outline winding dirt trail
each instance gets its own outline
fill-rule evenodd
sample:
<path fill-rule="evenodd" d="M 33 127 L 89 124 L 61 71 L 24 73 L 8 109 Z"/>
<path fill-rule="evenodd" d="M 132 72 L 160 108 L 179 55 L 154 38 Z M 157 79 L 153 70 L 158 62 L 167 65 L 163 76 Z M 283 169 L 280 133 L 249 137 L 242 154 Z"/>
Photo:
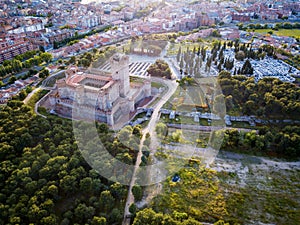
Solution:
<path fill-rule="evenodd" d="M 155 128 L 158 118 L 159 120 L 160 114 L 160 110 L 161 108 L 168 100 L 174 93 L 176 90 L 178 85 L 175 80 L 168 80 L 157 78 L 151 78 L 151 80 L 156 82 L 163 83 L 168 88 L 164 95 L 161 97 L 160 101 L 156 103 L 156 104 L 153 108 L 153 112 L 151 117 L 147 126 L 143 131 L 143 135 L 140 143 L 139 150 L 132 178 L 129 186 L 127 199 L 125 204 L 124 217 L 122 225 L 125 225 L 130 224 L 130 218 L 128 218 L 130 215 L 129 208 L 132 203 L 134 203 L 134 197 L 132 193 L 132 187 L 135 185 L 137 177 L 137 171 L 141 162 L 142 154 L 143 143 L 145 139 L 147 133 L 149 133 L 151 137 L 152 141 L 151 140 L 152 145 L 150 146 L 151 150 L 151 156 L 155 153 L 157 141 L 156 142 L 155 132 Z"/>

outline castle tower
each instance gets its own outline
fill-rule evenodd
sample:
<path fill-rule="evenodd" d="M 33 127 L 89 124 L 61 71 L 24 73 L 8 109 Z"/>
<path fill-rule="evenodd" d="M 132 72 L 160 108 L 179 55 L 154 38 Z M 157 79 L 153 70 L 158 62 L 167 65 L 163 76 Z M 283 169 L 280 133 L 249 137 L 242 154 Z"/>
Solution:
<path fill-rule="evenodd" d="M 66 78 L 68 78 L 77 73 L 78 71 L 79 73 L 79 70 L 77 66 L 71 66 L 66 70 L 65 75 L 66 73 Z"/>
<path fill-rule="evenodd" d="M 117 53 L 110 58 L 110 63 L 111 67 L 112 77 L 114 80 L 119 80 L 120 82 L 119 92 L 121 97 L 126 97 L 129 92 L 130 88 L 129 73 L 129 57 L 125 55 Z"/>

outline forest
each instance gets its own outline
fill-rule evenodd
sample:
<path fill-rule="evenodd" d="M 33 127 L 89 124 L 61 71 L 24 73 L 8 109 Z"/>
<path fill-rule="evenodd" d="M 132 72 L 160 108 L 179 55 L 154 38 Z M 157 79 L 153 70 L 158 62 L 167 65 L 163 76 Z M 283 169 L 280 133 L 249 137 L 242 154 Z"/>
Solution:
<path fill-rule="evenodd" d="M 218 75 L 218 80 L 225 98 L 227 111 L 232 114 L 237 113 L 245 115 L 254 115 L 262 118 L 273 119 L 292 119 L 296 120 L 299 119 L 300 109 L 300 89 L 294 84 L 280 81 L 279 79 L 273 78 L 266 78 L 259 80 L 256 84 L 254 78 L 248 78 L 242 75 L 232 76 L 228 71 L 223 71 Z"/>
<path fill-rule="evenodd" d="M 281 81 L 275 78 L 265 78 L 260 80 L 256 83 L 253 78 L 249 78 L 241 75 L 231 76 L 230 72 L 226 71 L 222 71 L 218 77 L 218 81 L 221 87 L 226 106 L 227 115 L 254 115 L 270 122 L 266 124 L 257 124 L 258 134 L 254 131 L 245 133 L 234 130 L 227 130 L 223 139 L 222 149 L 230 151 L 236 151 L 246 153 L 252 153 L 281 157 L 294 158 L 300 156 L 300 131 L 299 126 L 295 122 L 299 120 L 300 110 L 300 90 L 297 85 Z M 280 122 L 273 123 L 277 120 Z"/>
<path fill-rule="evenodd" d="M 116 182 L 112 182 L 101 176 L 87 164 L 77 146 L 73 132 L 72 121 L 55 117 L 44 118 L 34 115 L 31 108 L 18 101 L 10 101 L 7 106 L 0 111 L 0 163 L 0 224 L 102 224 L 120 223 L 123 216 L 124 203 L 127 195 L 127 187 Z M 134 153 L 128 147 L 124 147 L 118 140 L 114 140 L 113 136 L 105 124 L 97 124 L 97 130 L 101 140 L 113 156 L 121 160 L 129 160 L 134 161 Z M 126 133 L 130 136 L 133 129 Z M 134 131 L 138 133 L 139 129 Z"/>
<path fill-rule="evenodd" d="M 224 138 L 221 147 L 222 150 L 230 151 L 255 155 L 268 156 L 280 158 L 295 159 L 300 158 L 300 130 L 299 126 L 295 125 L 283 125 L 279 126 L 263 126 L 258 128 L 258 133 L 254 130 L 250 132 L 240 132 L 236 129 L 232 129 L 224 131 Z"/>
<path fill-rule="evenodd" d="M 1 213 L 0 224 L 28 224 L 32 223 L 41 224 L 118 224 L 122 221 L 124 205 L 127 194 L 127 187 L 117 182 L 112 182 L 98 174 L 86 161 L 86 150 L 95 163 L 104 164 L 109 168 L 114 162 L 105 161 L 97 152 L 90 152 L 90 146 L 96 145 L 98 138 L 113 157 L 130 165 L 134 164 L 141 135 L 141 128 L 126 126 L 115 136 L 105 124 L 97 124 L 96 128 L 99 137 L 89 138 L 84 149 L 79 151 L 78 139 L 74 138 L 74 128 L 71 121 L 49 115 L 47 119 L 34 115 L 31 108 L 18 101 L 10 101 L 6 107 L 0 112 L 0 156 L 1 160 L 0 171 L 0 209 Z M 211 214 L 206 214 L 207 209 L 197 210 L 196 204 L 191 212 L 184 201 L 191 201 L 192 195 L 185 200 L 172 195 L 180 186 L 174 185 L 168 180 L 171 190 L 165 194 L 155 199 L 153 209 L 146 209 L 137 212 L 133 224 L 185 224 L 200 225 L 200 221 L 220 221 L 215 224 L 225 224 L 220 220 L 229 218 L 225 208 L 223 197 L 214 193 L 214 189 L 219 185 L 211 178 L 214 172 L 209 170 L 202 170 L 188 169 L 180 172 L 181 177 L 188 187 L 193 188 L 190 177 L 199 173 L 197 180 L 203 185 L 201 189 L 197 183 L 197 192 L 189 192 L 196 195 L 200 193 L 199 197 L 217 211 Z M 276 129 L 261 128 L 258 135 L 252 132 L 243 134 L 235 130 L 226 131 L 222 149 L 231 150 L 251 151 L 255 148 L 263 147 L 260 150 L 277 149 L 281 151 L 278 155 L 299 156 L 300 143 L 299 128 L 295 126 L 287 126 L 276 133 Z M 214 188 L 208 189 L 204 188 L 206 179 L 210 179 Z M 141 199 L 141 188 L 137 186 L 134 194 L 137 199 Z M 84 137 L 90 137 L 88 129 L 80 135 Z M 162 211 L 167 204 L 171 211 Z M 116 176 L 125 172 L 121 171 L 114 171 Z M 79 123 L 80 128 L 88 125 L 84 123 Z M 182 196 L 187 194 L 183 191 L 179 191 Z M 135 213 L 136 209 L 131 209 Z M 258 143 L 264 143 L 263 146 Z"/>

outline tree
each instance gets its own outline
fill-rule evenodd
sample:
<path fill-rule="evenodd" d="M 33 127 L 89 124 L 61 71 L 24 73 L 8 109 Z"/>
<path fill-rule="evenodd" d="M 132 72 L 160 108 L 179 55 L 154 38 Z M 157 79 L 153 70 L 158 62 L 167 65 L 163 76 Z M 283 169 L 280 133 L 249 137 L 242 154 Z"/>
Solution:
<path fill-rule="evenodd" d="M 119 209 L 115 208 L 111 211 L 111 213 L 109 217 L 109 224 L 113 224 L 117 222 L 118 220 L 119 222 L 121 218 L 122 220 L 122 215 Z"/>
<path fill-rule="evenodd" d="M 137 209 L 135 204 L 133 203 L 132 203 L 129 208 L 129 212 L 134 215 L 136 214 Z"/>
<path fill-rule="evenodd" d="M 239 30 L 243 30 L 243 23 L 239 23 L 238 24 L 237 23 Z"/>
<path fill-rule="evenodd" d="M 133 223 L 133 225 L 144 225 L 148 224 L 151 225 L 153 224 L 154 225 L 153 221 L 155 217 L 156 213 L 151 208 L 147 208 L 137 213 Z"/>
<path fill-rule="evenodd" d="M 80 182 L 80 186 L 79 184 L 80 187 L 80 190 L 84 191 L 89 192 L 92 190 L 92 179 L 89 177 L 85 177 L 87 178 L 83 178 Z"/>
<path fill-rule="evenodd" d="M 44 52 L 41 54 L 40 55 L 41 60 L 47 63 L 49 63 L 52 59 L 52 57 L 53 59 L 52 54 L 45 52 Z"/>
<path fill-rule="evenodd" d="M 221 37 L 221 36 L 218 30 L 213 30 L 212 34 L 210 35 L 213 37 Z"/>
<path fill-rule="evenodd" d="M 126 197 L 127 193 L 127 189 L 119 183 L 117 182 L 113 184 L 110 187 L 112 196 L 117 200 L 120 201 L 120 200 L 124 200 Z"/>
<path fill-rule="evenodd" d="M 76 178 L 73 176 L 67 175 L 63 177 L 60 181 L 60 186 L 62 189 L 66 194 L 70 194 L 75 191 L 74 187 L 76 187 Z"/>
<path fill-rule="evenodd" d="M 12 84 L 18 79 L 14 76 L 11 76 L 9 79 L 8 83 L 11 84 Z"/>
<path fill-rule="evenodd" d="M 57 186 L 53 184 L 54 185 L 51 185 L 49 186 L 47 191 L 49 195 L 55 198 L 57 198 L 58 194 L 58 190 Z"/>
<path fill-rule="evenodd" d="M 251 74 L 249 75 L 253 74 L 253 69 L 251 64 L 249 60 L 247 59 L 244 64 L 241 71 L 241 74 Z"/>
<path fill-rule="evenodd" d="M 225 116 L 225 96 L 222 94 L 218 94 L 220 95 L 216 95 L 213 102 L 213 112 L 222 117 Z"/>
<path fill-rule="evenodd" d="M 189 217 L 188 219 L 183 221 L 182 225 L 202 225 L 202 223 L 198 221 L 193 218 Z"/>
<path fill-rule="evenodd" d="M 97 54 L 98 50 L 97 48 L 93 48 L 92 52 L 93 50 L 93 54 Z"/>
<path fill-rule="evenodd" d="M 229 225 L 229 223 L 226 223 L 222 220 L 220 220 L 215 223 L 213 224 L 216 225 Z"/>
<path fill-rule="evenodd" d="M 41 78 L 45 78 L 49 76 L 50 74 L 49 70 L 48 69 L 44 69 L 39 72 L 39 77 Z"/>
<path fill-rule="evenodd" d="M 21 101 L 25 99 L 27 95 L 26 91 L 24 89 L 20 91 L 18 95 L 19 96 L 19 100 L 21 100 Z"/>
<path fill-rule="evenodd" d="M 87 60 L 89 59 L 84 58 L 82 59 L 81 59 L 78 61 L 78 65 L 85 67 L 86 67 L 90 66 L 91 62 L 92 61 Z"/>
<path fill-rule="evenodd" d="M 178 51 L 176 59 L 177 59 L 177 62 L 180 62 L 181 56 L 181 46 L 180 46 Z"/>
<path fill-rule="evenodd" d="M 100 195 L 100 200 L 99 198 L 101 208 L 103 208 L 105 212 L 107 212 L 113 208 L 113 204 L 115 200 L 114 198 L 111 194 L 109 190 L 105 190 L 107 191 L 102 191 Z"/>
<path fill-rule="evenodd" d="M 174 211 L 172 216 L 178 221 L 181 221 L 182 222 L 188 218 L 188 214 L 187 213 L 183 213 L 175 211 Z"/>
<path fill-rule="evenodd" d="M 118 134 L 118 139 L 121 141 L 119 142 L 126 143 L 129 141 L 129 140 L 133 130 L 131 126 L 126 126 L 120 130 Z"/>
<path fill-rule="evenodd" d="M 79 220 L 80 221 L 81 221 L 86 218 L 90 218 L 94 215 L 95 211 L 95 209 L 93 207 L 89 206 L 89 207 L 84 204 L 85 203 L 81 203 L 75 208 L 74 213 L 75 211 L 75 215 Z"/>
<path fill-rule="evenodd" d="M 40 53 L 41 52 L 45 52 L 45 50 L 44 46 L 39 46 Z"/>
<path fill-rule="evenodd" d="M 139 140 L 142 136 L 142 129 L 141 131 L 142 127 L 139 125 L 137 125 L 133 127 L 132 133 L 134 136 L 139 138 Z"/>
<path fill-rule="evenodd" d="M 102 217 L 100 217 L 94 216 L 92 221 L 92 225 L 106 225 L 106 218 Z"/>
<path fill-rule="evenodd" d="M 166 124 L 160 122 L 160 123 L 157 124 L 155 130 L 158 136 L 162 138 L 167 136 L 168 134 L 168 128 Z"/>
<path fill-rule="evenodd" d="M 239 51 L 235 54 L 235 58 L 240 61 L 243 61 L 245 58 L 245 53 L 243 51 Z"/>
<path fill-rule="evenodd" d="M 92 61 L 93 57 L 91 53 L 87 52 L 84 56 L 87 60 Z"/>
<path fill-rule="evenodd" d="M 135 200 L 135 201 L 139 201 L 142 200 L 143 195 L 143 191 L 141 187 L 142 186 L 136 185 L 135 184 L 132 188 L 132 192 L 134 196 Z"/>
<path fill-rule="evenodd" d="M 47 225 L 56 225 L 57 223 L 56 217 L 54 215 L 50 215 L 50 216 L 45 217 L 41 219 L 41 223 Z"/>
<path fill-rule="evenodd" d="M 181 57 L 179 66 L 182 71 L 184 65 L 183 58 L 183 57 Z"/>
<path fill-rule="evenodd" d="M 75 64 L 76 62 L 76 57 L 75 56 L 71 56 L 70 61 L 69 59 L 69 64 Z"/>
<path fill-rule="evenodd" d="M 171 79 L 171 71 L 168 64 L 165 61 L 161 60 L 156 60 L 156 62 L 149 67 L 147 71 L 151 76 L 164 77 L 168 78 L 166 79 Z"/>
<path fill-rule="evenodd" d="M 176 129 L 176 131 L 172 133 L 171 137 L 172 139 L 172 141 L 177 142 L 181 142 L 182 140 L 182 130 Z"/>
<path fill-rule="evenodd" d="M 121 223 L 122 215 L 119 210 L 114 210 L 114 213 L 110 213 L 117 206 L 126 199 L 126 186 L 118 185 L 109 186 L 110 182 L 91 170 L 81 156 L 74 139 L 72 135 L 72 122 L 58 118 L 45 119 L 41 117 L 36 117 L 30 108 L 19 101 L 13 100 L 8 102 L 7 106 L 2 107 L 0 114 L 2 131 L 0 147 L 0 151 L 1 163 L 0 167 L 1 173 L 0 177 L 2 182 L 1 184 L 0 199 L 5 202 L 5 206 L 0 204 L 1 212 L 1 222 L 4 224 L 18 224 L 22 223 L 31 224 L 92 224 L 93 219 L 95 212 L 106 214 L 109 221 L 117 224 Z M 104 193 L 100 193 L 105 190 L 114 190 L 119 199 L 108 202 L 105 206 L 111 207 L 107 212 L 100 206 L 99 194 L 103 200 Z M 68 203 L 68 207 L 61 212 L 55 211 L 55 205 L 60 202 Z M 101 219 L 95 218 L 94 224 L 105 224 L 105 219 Z M 110 132 L 105 134 L 107 139 L 113 140 L 114 136 Z M 70 199 L 70 195 L 78 197 Z M 89 191 L 89 186 L 92 186 L 91 191 Z M 117 150 L 121 151 L 121 147 Z M 7 134 L 5 138 L 4 133 Z"/>

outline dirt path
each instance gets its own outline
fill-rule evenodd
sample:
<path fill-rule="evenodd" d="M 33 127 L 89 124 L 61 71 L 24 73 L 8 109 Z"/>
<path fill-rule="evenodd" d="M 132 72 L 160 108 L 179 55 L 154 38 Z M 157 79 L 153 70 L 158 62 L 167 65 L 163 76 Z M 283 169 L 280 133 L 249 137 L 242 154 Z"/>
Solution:
<path fill-rule="evenodd" d="M 147 127 L 143 130 L 143 135 L 140 143 L 139 150 L 133 174 L 132 179 L 129 186 L 127 199 L 125 205 L 123 224 L 123 225 L 127 225 L 130 220 L 126 217 L 130 216 L 129 209 L 130 205 L 135 202 L 134 201 L 134 197 L 132 193 L 132 187 L 135 185 L 137 177 L 137 171 L 141 162 L 142 152 L 143 143 L 145 139 L 147 133 L 149 133 L 152 139 L 152 143 L 156 143 L 155 138 L 155 128 L 158 118 L 159 120 L 160 115 L 160 111 L 161 107 L 165 104 L 175 91 L 178 85 L 174 79 L 173 81 L 157 78 L 152 78 L 152 80 L 158 82 L 162 83 L 168 87 L 168 89 L 162 97 L 159 102 L 157 102 L 155 106 L 152 108 L 154 109 L 150 120 Z M 152 156 L 155 152 L 157 146 L 155 144 L 151 149 Z M 152 178 L 152 174 L 150 174 L 150 179 Z M 154 182 L 157 181 L 155 177 Z M 153 180 L 149 182 L 153 183 Z M 150 168 L 150 172 L 152 171 Z"/>
<path fill-rule="evenodd" d="M 35 93 L 41 89 L 39 88 L 34 89 L 31 93 L 30 92 L 24 100 L 23 99 L 24 104 L 27 104 L 31 98 L 34 94 Z"/>

